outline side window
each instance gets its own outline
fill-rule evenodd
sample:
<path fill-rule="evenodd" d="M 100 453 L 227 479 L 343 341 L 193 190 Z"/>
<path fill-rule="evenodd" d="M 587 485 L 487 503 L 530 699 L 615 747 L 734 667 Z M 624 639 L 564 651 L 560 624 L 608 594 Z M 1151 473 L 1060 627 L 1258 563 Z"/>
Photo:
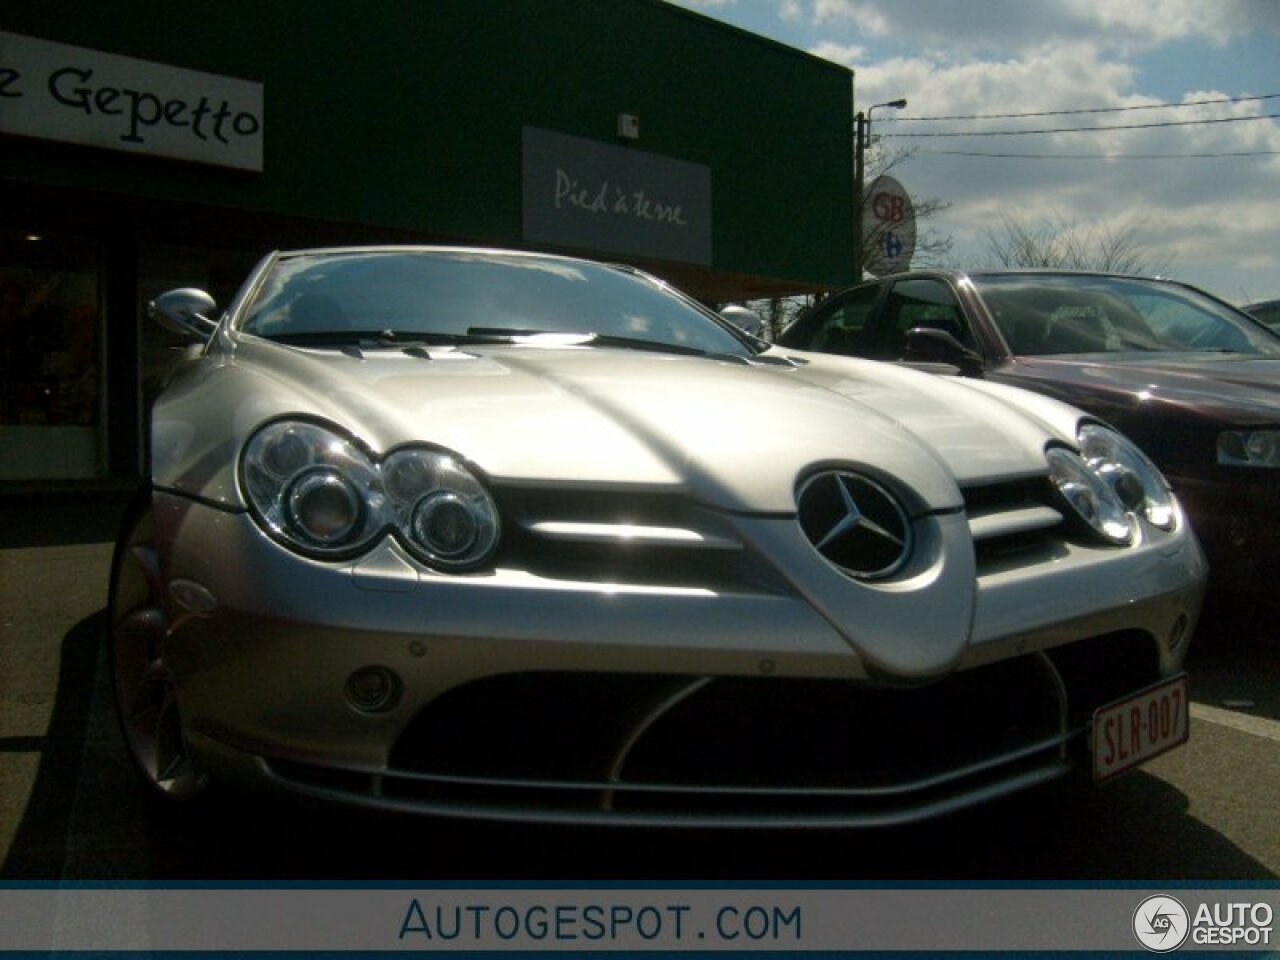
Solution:
<path fill-rule="evenodd" d="M 854 289 L 822 308 L 815 317 L 815 325 L 806 333 L 804 349 L 858 356 L 867 356 L 871 346 L 872 325 L 870 321 L 881 287 L 875 284 Z"/>
<path fill-rule="evenodd" d="M 887 359 L 901 359 L 905 353 L 905 332 L 916 327 L 928 327 L 942 330 L 951 334 L 962 344 L 972 349 L 976 342 L 971 329 L 955 296 L 949 286 L 942 280 L 925 278 L 904 280 L 895 283 L 887 298 L 881 318 L 876 356 Z"/>

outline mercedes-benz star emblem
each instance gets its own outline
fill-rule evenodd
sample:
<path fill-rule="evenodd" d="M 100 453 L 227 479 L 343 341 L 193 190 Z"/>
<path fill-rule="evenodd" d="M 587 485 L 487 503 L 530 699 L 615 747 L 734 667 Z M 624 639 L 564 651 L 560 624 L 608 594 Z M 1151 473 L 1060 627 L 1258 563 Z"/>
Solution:
<path fill-rule="evenodd" d="M 821 555 L 844 572 L 860 579 L 882 579 L 899 571 L 909 558 L 911 549 L 911 529 L 908 517 L 898 501 L 879 483 L 858 474 L 845 471 L 830 470 L 815 474 L 803 483 L 798 492 L 798 516 L 802 530 Z"/>

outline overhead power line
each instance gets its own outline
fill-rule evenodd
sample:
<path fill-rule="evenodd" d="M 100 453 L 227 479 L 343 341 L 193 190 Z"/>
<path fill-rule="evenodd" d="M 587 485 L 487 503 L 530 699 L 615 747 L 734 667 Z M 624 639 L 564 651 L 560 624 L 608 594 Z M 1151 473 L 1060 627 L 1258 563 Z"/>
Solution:
<path fill-rule="evenodd" d="M 1160 160 L 1211 159 L 1255 157 L 1280 155 L 1280 150 L 1175 154 L 1043 154 L 934 150 L 923 150 L 917 155 L 1040 160 Z"/>
<path fill-rule="evenodd" d="M 878 118 L 877 123 L 904 123 L 937 121 L 1037 118 L 1042 117 L 1117 113 L 1143 110 L 1178 109 L 1200 106 L 1255 102 L 1280 98 L 1280 93 L 1265 95 L 1210 99 L 1177 103 L 1166 103 L 1115 107 L 1083 108 L 1064 110 L 1012 113 L 914 117 L 897 114 L 888 115 Z"/>
<path fill-rule="evenodd" d="M 906 133 L 891 133 L 882 135 L 885 139 L 924 138 L 986 137 L 997 136 L 1018 136 L 1038 134 L 1077 133 L 1098 133 L 1121 130 L 1167 128 L 1229 123 L 1280 118 L 1280 114 L 1263 114 L 1243 117 L 1216 118 L 1184 121 L 1169 121 L 1139 124 L 1121 124 L 1093 127 L 1073 127 L 1018 130 L 1008 130 L 956 132 Z"/>

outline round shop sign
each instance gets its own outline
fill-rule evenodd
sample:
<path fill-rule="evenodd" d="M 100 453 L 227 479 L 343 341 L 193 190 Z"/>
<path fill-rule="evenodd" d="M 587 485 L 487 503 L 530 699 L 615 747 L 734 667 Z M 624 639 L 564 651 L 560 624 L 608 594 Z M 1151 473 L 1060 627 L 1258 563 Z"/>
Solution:
<path fill-rule="evenodd" d="M 906 270 L 910 265 L 916 242 L 916 229 L 914 211 L 908 192 L 896 179 L 886 175 L 878 177 L 867 189 L 862 215 L 863 256 L 864 270 L 878 277 Z"/>

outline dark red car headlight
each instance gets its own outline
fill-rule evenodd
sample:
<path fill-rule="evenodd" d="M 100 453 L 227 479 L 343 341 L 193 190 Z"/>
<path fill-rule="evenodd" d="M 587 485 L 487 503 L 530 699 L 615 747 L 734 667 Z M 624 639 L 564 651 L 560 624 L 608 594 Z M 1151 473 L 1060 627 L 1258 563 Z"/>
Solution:
<path fill-rule="evenodd" d="M 1270 429 L 1224 431 L 1219 435 L 1217 447 L 1217 462 L 1222 465 L 1247 467 L 1280 468 L 1280 430 Z"/>

